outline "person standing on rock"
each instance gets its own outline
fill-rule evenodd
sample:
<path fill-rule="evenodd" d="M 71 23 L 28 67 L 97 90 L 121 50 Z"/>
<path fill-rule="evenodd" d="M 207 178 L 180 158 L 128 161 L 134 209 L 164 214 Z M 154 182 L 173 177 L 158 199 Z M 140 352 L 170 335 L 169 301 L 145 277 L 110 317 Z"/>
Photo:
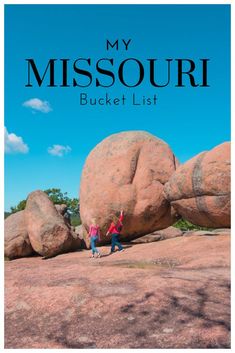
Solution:
<path fill-rule="evenodd" d="M 97 224 L 96 219 L 93 219 L 93 223 L 90 225 L 89 230 L 89 235 L 91 242 L 92 257 L 94 258 L 95 257 L 95 253 L 97 253 L 97 257 L 101 257 L 101 255 L 97 248 L 96 249 L 96 244 L 97 240 L 100 240 L 100 228 Z"/>
<path fill-rule="evenodd" d="M 124 251 L 124 250 L 119 240 L 120 233 L 124 224 L 122 222 L 124 218 L 124 214 L 123 209 L 120 213 L 120 214 L 119 218 L 115 216 L 112 217 L 112 222 L 106 234 L 107 237 L 110 233 L 111 235 L 111 249 L 110 254 L 114 252 L 115 251 L 115 247 L 117 244 L 119 251 Z"/>

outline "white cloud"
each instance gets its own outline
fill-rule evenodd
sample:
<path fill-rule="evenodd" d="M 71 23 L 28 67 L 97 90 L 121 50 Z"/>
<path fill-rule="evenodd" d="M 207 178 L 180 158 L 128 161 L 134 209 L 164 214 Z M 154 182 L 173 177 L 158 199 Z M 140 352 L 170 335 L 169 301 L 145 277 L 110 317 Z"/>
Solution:
<path fill-rule="evenodd" d="M 58 156 L 61 157 L 70 152 L 71 152 L 71 147 L 69 146 L 57 145 L 53 145 L 53 146 L 48 148 L 48 153 L 54 156 Z"/>
<path fill-rule="evenodd" d="M 25 107 L 30 108 L 34 111 L 39 111 L 43 113 L 47 113 L 51 111 L 52 111 L 52 109 L 48 101 L 43 101 L 37 98 L 34 98 L 24 102 L 23 105 Z"/>
<path fill-rule="evenodd" d="M 5 126 L 4 131 L 4 135 L 5 149 L 5 153 L 24 153 L 22 154 L 28 153 L 29 149 L 27 145 L 28 144 L 25 144 L 22 138 L 18 136 L 13 133 L 8 133 L 8 132 Z"/>

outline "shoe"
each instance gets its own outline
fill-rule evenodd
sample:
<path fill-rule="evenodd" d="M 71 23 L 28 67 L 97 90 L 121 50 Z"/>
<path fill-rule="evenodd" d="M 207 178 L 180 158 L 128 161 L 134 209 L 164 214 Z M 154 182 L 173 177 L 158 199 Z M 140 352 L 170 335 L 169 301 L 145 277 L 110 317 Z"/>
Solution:
<path fill-rule="evenodd" d="M 121 250 L 119 250 L 119 252 L 123 252 L 125 250 L 123 249 Z"/>
<path fill-rule="evenodd" d="M 99 252 L 97 256 L 99 259 L 101 256 L 101 254 Z"/>
<path fill-rule="evenodd" d="M 94 254 L 93 255 L 92 253 L 91 258 L 94 258 Z"/>

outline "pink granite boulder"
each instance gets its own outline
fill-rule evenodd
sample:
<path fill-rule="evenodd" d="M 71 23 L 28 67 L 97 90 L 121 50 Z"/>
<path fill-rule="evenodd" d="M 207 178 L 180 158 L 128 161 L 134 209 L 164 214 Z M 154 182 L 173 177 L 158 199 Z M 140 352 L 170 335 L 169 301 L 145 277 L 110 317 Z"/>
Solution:
<path fill-rule="evenodd" d="M 30 241 L 26 227 L 24 216 L 24 211 L 20 211 L 9 216 L 5 219 L 4 226 L 4 252 L 5 256 L 11 259 L 33 255 L 34 251 L 31 245 Z"/>
<path fill-rule="evenodd" d="M 63 216 L 57 211 L 55 206 L 46 194 L 40 189 L 29 194 L 26 205 L 25 214 L 25 220 L 31 244 L 34 250 L 41 255 L 45 257 L 49 257 L 68 251 L 71 247 L 73 238 L 68 227 L 65 223 Z"/>
<path fill-rule="evenodd" d="M 230 192 L 231 167 L 230 158 L 230 143 L 226 142 L 217 146 L 210 151 L 201 153 L 179 167 L 166 184 L 164 190 L 167 198 L 178 214 L 179 214 L 185 219 L 197 225 L 214 228 L 223 227 L 230 227 L 230 201 L 231 197 Z"/>
<path fill-rule="evenodd" d="M 173 153 L 170 148 L 165 142 L 146 132 L 142 131 L 130 131 L 112 135 L 105 139 L 94 148 L 90 153 L 86 161 L 82 174 L 80 190 L 80 213 L 83 226 L 87 231 L 94 217 L 101 228 L 101 243 L 105 243 L 108 239 L 105 235 L 113 215 L 118 215 L 120 210 L 123 209 L 125 214 L 124 225 L 122 233 L 122 237 L 129 240 L 136 238 L 149 233 L 157 229 L 162 229 L 167 227 L 173 223 L 174 217 L 172 214 L 170 205 L 163 193 L 164 185 L 169 179 L 174 172 L 178 163 Z"/>

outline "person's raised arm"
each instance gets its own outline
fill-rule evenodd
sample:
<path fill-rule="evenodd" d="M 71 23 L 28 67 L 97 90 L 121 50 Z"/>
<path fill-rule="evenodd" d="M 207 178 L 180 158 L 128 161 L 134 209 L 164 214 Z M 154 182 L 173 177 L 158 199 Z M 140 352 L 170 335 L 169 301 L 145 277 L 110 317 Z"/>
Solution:
<path fill-rule="evenodd" d="M 122 209 L 120 213 L 119 221 L 122 222 L 124 218 L 124 212 Z"/>

